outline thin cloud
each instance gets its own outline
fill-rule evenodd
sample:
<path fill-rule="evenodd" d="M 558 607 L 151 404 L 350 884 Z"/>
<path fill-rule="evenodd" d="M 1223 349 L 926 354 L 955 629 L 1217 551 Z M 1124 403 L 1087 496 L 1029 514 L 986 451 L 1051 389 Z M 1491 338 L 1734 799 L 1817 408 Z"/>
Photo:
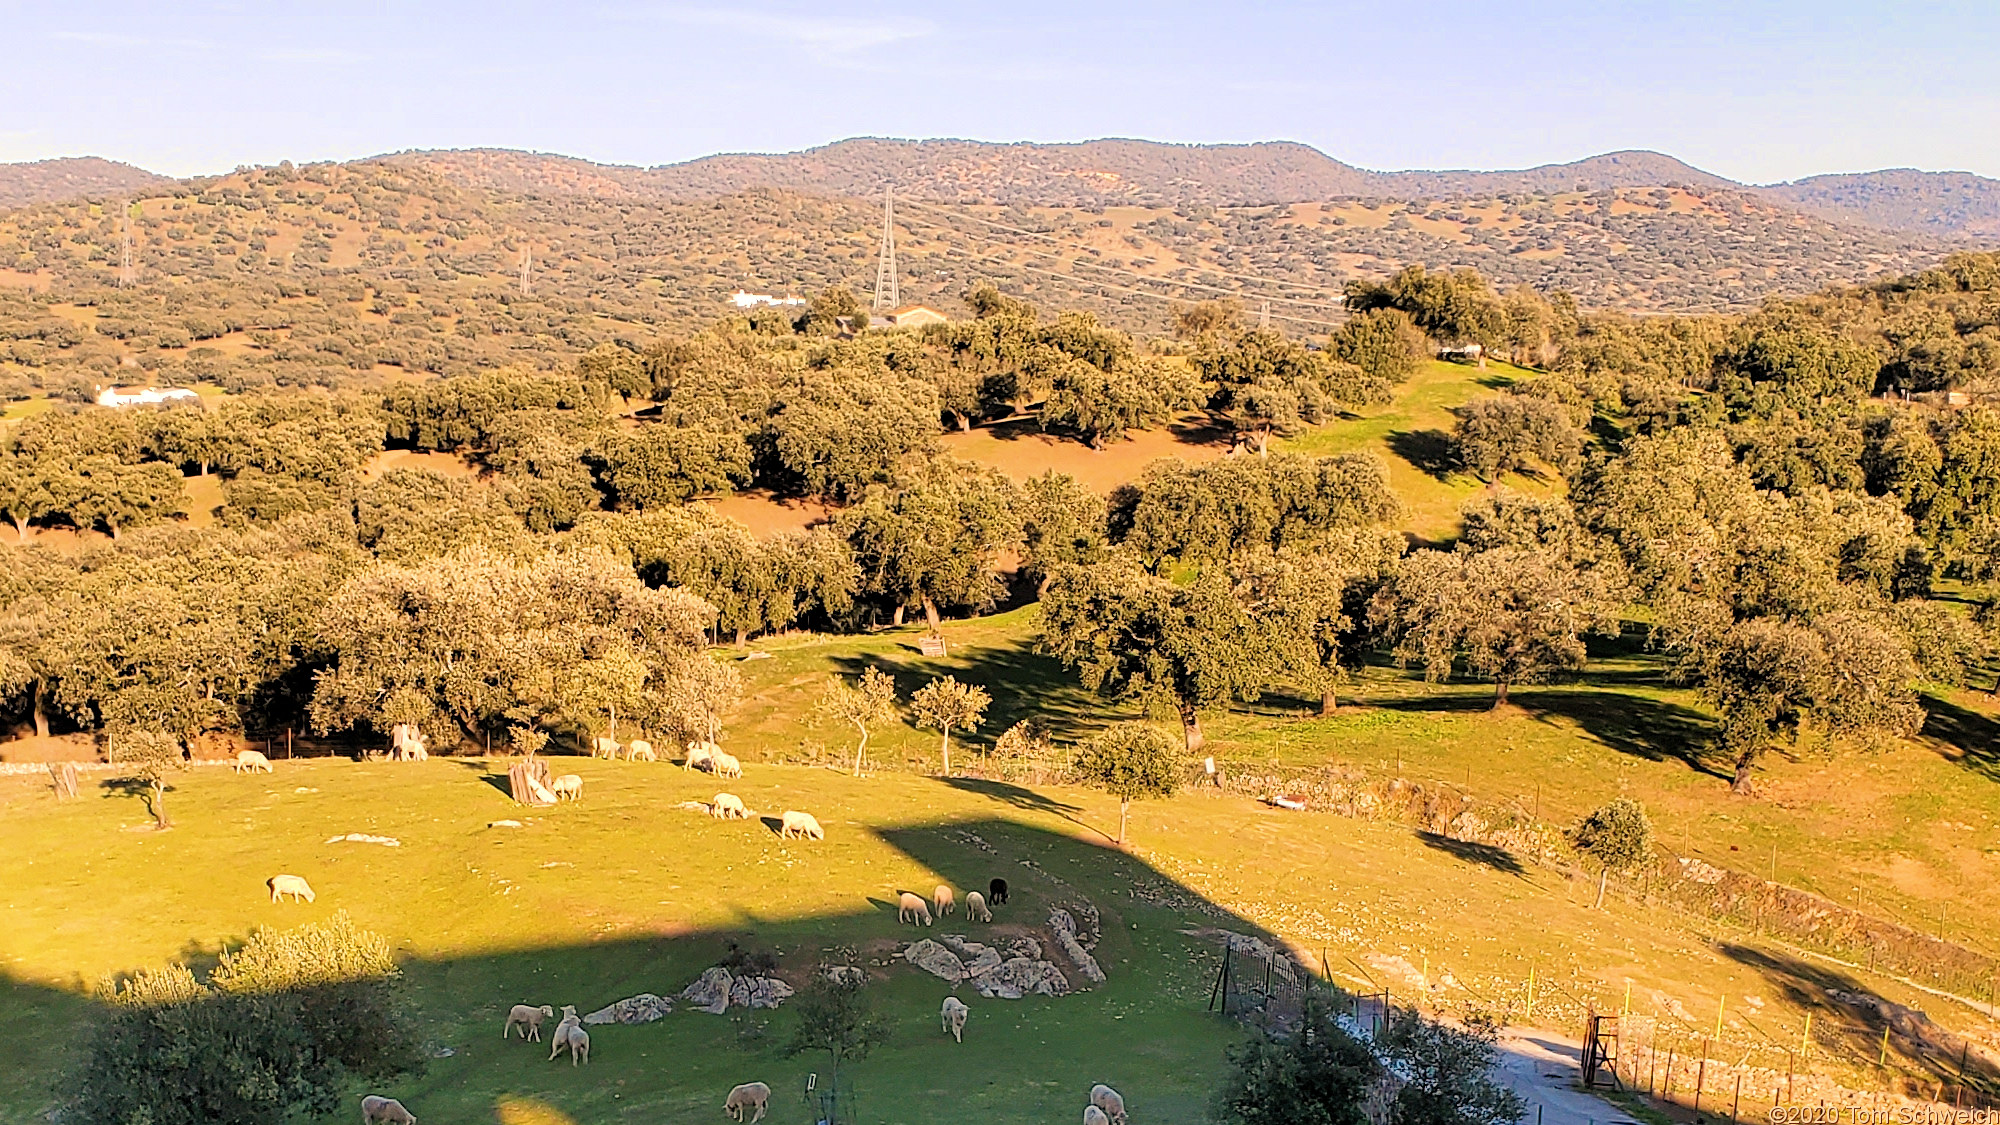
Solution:
<path fill-rule="evenodd" d="M 106 32 L 74 31 L 54 31 L 49 38 L 91 46 L 135 50 L 171 49 L 206 53 L 231 52 L 264 62 L 294 64 L 348 64 L 364 61 L 365 55 L 337 49 L 233 44 L 190 38 L 148 37 Z"/>

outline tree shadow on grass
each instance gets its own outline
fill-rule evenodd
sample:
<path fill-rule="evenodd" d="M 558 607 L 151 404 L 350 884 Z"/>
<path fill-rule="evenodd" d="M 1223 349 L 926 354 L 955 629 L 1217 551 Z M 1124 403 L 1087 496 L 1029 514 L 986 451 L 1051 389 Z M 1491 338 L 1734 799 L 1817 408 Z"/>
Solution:
<path fill-rule="evenodd" d="M 1449 478 L 1458 468 L 1456 452 L 1450 436 L 1441 430 L 1430 429 L 1419 431 L 1392 431 L 1387 436 L 1387 445 L 1391 452 L 1425 473 L 1441 481 Z"/>
<path fill-rule="evenodd" d="M 996 645 L 965 644 L 953 647 L 945 658 L 926 658 L 912 648 L 877 656 L 845 655 L 834 658 L 835 670 L 853 677 L 872 666 L 893 677 L 899 696 L 906 698 L 932 679 L 946 675 L 986 689 L 993 698 L 978 734 L 954 735 L 964 746 L 989 745 L 1002 732 L 1030 717 L 1043 721 L 1057 739 L 1074 740 L 1091 734 L 1106 702 L 1081 686 L 1075 674 L 1053 658 L 1035 651 L 1028 643 L 1018 642 Z"/>
<path fill-rule="evenodd" d="M 1542 723 L 1560 717 L 1569 720 L 1593 740 L 1617 752 L 1655 762 L 1680 761 L 1696 772 L 1727 780 L 1733 775 L 1708 761 L 1706 751 L 1714 726 L 1710 717 L 1678 703 L 1627 693 L 1555 687 L 1513 689 L 1508 702 Z M 1492 711 L 1491 695 L 1453 694 L 1379 700 L 1374 705 L 1386 710 L 1459 713 Z"/>
<path fill-rule="evenodd" d="M 1988 780 L 2000 782 L 2000 723 L 1988 716 L 1934 696 L 1927 696 L 1923 701 L 1927 716 L 1920 733 L 1941 756 Z"/>
<path fill-rule="evenodd" d="M 494 1037 L 511 1003 L 572 1004 L 586 1013 L 642 992 L 670 996 L 731 955 L 730 944 L 775 954 L 780 977 L 801 988 L 822 962 L 870 965 L 870 1002 L 894 1025 L 890 1040 L 843 1076 L 843 1089 L 860 1089 L 862 1119 L 872 1120 L 913 1082 L 945 1080 L 957 1097 L 979 1099 L 989 1080 L 1007 1088 L 1005 1121 L 1048 1120 L 1063 1116 L 1108 1066 L 1148 1092 L 1162 1120 L 1195 1120 L 1237 1030 L 1203 1008 L 1220 959 L 1217 928 L 1285 947 L 1280 938 L 1130 854 L 1008 819 L 973 817 L 848 829 L 878 839 L 917 869 L 893 872 L 803 855 L 837 891 L 836 905 L 799 909 L 746 868 L 716 884 L 679 888 L 686 874 L 658 870 L 600 890 L 601 903 L 567 889 L 562 900 L 582 911 L 569 938 L 475 947 L 404 962 L 404 980 L 433 1057 L 421 1073 L 371 1084 L 369 1090 L 396 1097 L 423 1119 L 526 1125 L 530 1121 L 706 1121 L 732 1086 L 753 1077 L 772 1086 L 775 1106 L 792 1106 L 810 1071 L 825 1077 L 824 1055 L 788 1058 L 782 1047 L 796 1018 L 793 1006 L 715 1016 L 683 1007 L 652 1024 L 592 1026 L 593 1056 L 587 1068 L 546 1063 L 547 1046 Z M 1102 916 L 1096 956 L 1111 978 L 1063 997 L 971 1001 L 989 1063 L 961 1082 L 942 1077 L 963 1054 L 938 1029 L 938 1001 L 955 987 L 907 963 L 895 952 L 917 937 L 960 932 L 979 942 L 1031 936 L 1077 987 L 1082 985 L 1046 926 L 1054 907 Z M 86 1024 L 101 1009 L 80 981 L 66 987 L 27 979 L 0 965 L 0 1034 L 13 1044 L 0 1071 L 0 1106 L 37 1112 L 52 1105 Z M 1010 882 L 1010 902 L 993 907 L 993 927 L 955 916 L 929 931 L 898 924 L 889 885 L 938 882 L 981 890 L 997 875 Z M 657 897 L 719 911 L 730 920 L 686 928 L 672 908 L 613 937 L 589 920 L 589 908 L 615 902 L 628 909 Z M 506 1110 L 526 1098 L 537 1117 Z M 782 847 L 770 840 L 764 854 L 776 860 Z M 568 871 L 535 879 L 575 879 Z"/>
<path fill-rule="evenodd" d="M 1512 853 L 1503 848 L 1487 844 L 1461 840 L 1426 831 L 1418 831 L 1417 838 L 1426 846 L 1446 853 L 1466 862 L 1478 864 L 1506 874 L 1526 879 L 1527 870 Z"/>
<path fill-rule="evenodd" d="M 983 795 L 1023 811 L 1047 813 L 1070 818 L 1082 809 L 1078 806 L 1061 802 L 1027 788 L 999 781 L 960 777 L 945 779 L 945 784 L 961 791 Z"/>
<path fill-rule="evenodd" d="M 1814 1048 L 1872 1069 L 1883 1047 L 1885 1026 L 1891 1060 L 1934 1081 L 1957 1082 L 1960 1057 L 1968 1057 L 1967 1073 L 1974 1085 L 1986 1086 L 2000 1079 L 2000 1070 L 1978 1056 L 1960 1056 L 1955 1036 L 1921 1014 L 1884 1020 L 1883 1010 L 1869 1003 L 1843 1004 L 1833 997 L 1836 992 L 1865 998 L 1878 995 L 1868 985 L 1834 968 L 1789 954 L 1726 941 L 1715 946 L 1722 955 L 1763 975 L 1773 988 L 1793 1004 L 1814 1014 Z"/>

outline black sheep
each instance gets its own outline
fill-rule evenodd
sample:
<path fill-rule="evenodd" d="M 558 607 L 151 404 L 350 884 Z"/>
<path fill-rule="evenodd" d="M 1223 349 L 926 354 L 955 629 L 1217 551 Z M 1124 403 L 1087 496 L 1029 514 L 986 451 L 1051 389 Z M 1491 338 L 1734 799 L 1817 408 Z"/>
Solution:
<path fill-rule="evenodd" d="M 1004 905 L 1008 899 L 1008 885 L 1006 880 L 1002 878 L 995 878 L 990 881 L 988 899 L 989 905 Z"/>

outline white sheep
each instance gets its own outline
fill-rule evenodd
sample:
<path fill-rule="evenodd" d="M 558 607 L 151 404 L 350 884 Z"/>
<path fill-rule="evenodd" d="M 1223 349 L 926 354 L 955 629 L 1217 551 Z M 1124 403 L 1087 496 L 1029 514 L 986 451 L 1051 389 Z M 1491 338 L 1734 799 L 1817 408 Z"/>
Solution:
<path fill-rule="evenodd" d="M 788 810 L 781 814 L 781 823 L 780 834 L 782 838 L 801 837 L 814 840 L 824 840 L 824 833 L 817 819 L 809 813 Z"/>
<path fill-rule="evenodd" d="M 739 760 L 730 754 L 717 750 L 711 754 L 709 768 L 717 778 L 734 779 L 743 776 Z"/>
<path fill-rule="evenodd" d="M 249 748 L 238 752 L 232 765 L 233 772 L 274 772 L 271 761 L 261 752 Z"/>
<path fill-rule="evenodd" d="M 736 1121 L 743 1122 L 745 1109 L 755 1109 L 748 1125 L 754 1125 L 765 1116 L 771 1089 L 763 1082 L 751 1082 L 734 1087 L 727 1096 L 725 1103 L 725 1112 Z"/>
<path fill-rule="evenodd" d="M 628 761 L 636 761 L 657 762 L 657 756 L 649 741 L 634 739 L 626 746 L 626 753 Z"/>
<path fill-rule="evenodd" d="M 571 1052 L 573 1068 L 581 1062 L 586 1065 L 589 1061 L 590 1047 L 590 1038 L 580 1022 L 568 1025 L 566 1036 L 559 1046 L 567 1046 Z"/>
<path fill-rule="evenodd" d="M 614 760 L 618 757 L 622 745 L 614 739 L 607 737 L 595 737 L 592 743 L 592 758 L 604 757 Z"/>
<path fill-rule="evenodd" d="M 692 741 L 687 744 L 687 752 L 683 762 L 683 770 L 710 769 L 712 756 L 720 750 L 713 742 Z"/>
<path fill-rule="evenodd" d="M 315 901 L 315 894 L 305 878 L 289 874 L 279 874 L 270 878 L 267 882 L 271 892 L 271 899 L 273 903 L 279 902 L 284 895 L 291 895 L 295 900 L 302 899 L 309 903 Z"/>
<path fill-rule="evenodd" d="M 901 892 L 898 919 L 899 923 L 906 922 L 928 926 L 934 924 L 929 905 L 922 897 L 911 892 Z"/>
<path fill-rule="evenodd" d="M 984 896 L 979 891 L 971 891 L 967 893 L 966 904 L 967 915 L 970 920 L 988 923 L 992 922 L 992 916 L 986 905 Z"/>
<path fill-rule="evenodd" d="M 554 1010 L 548 1005 L 534 1006 L 522 1004 L 512 1006 L 503 1029 L 503 1040 L 507 1038 L 516 1027 L 520 1027 L 523 1040 L 541 1042 L 541 1027 L 545 1019 L 554 1017 Z"/>
<path fill-rule="evenodd" d="M 944 999 L 941 1009 L 941 1021 L 943 1029 L 953 1035 L 955 1041 L 962 1042 L 962 1034 L 969 1011 L 969 1007 L 955 996 L 948 996 Z"/>
<path fill-rule="evenodd" d="M 549 1060 L 553 1061 L 565 1047 L 570 1046 L 570 1039 L 573 1034 L 583 1034 L 581 1021 L 575 1013 L 574 1007 L 566 1005 L 562 1009 L 563 1017 L 550 1036 L 552 1048 Z M 587 1034 L 582 1048 L 587 1056 L 588 1044 Z M 573 1066 L 576 1064 L 576 1053 L 573 1048 L 572 1055 Z"/>
<path fill-rule="evenodd" d="M 1121 1094 L 1107 1085 L 1101 1083 L 1093 1086 L 1090 1092 L 1090 1104 L 1101 1111 L 1112 1125 L 1124 1125 L 1126 1117 L 1126 1108 Z"/>
<path fill-rule="evenodd" d="M 749 815 L 748 810 L 740 798 L 732 794 L 724 792 L 715 794 L 711 808 L 711 815 L 720 819 L 747 819 Z"/>
<path fill-rule="evenodd" d="M 1094 1105 L 1089 1105 L 1084 1108 L 1082 1119 L 1083 1125 L 1109 1125 L 1109 1119 L 1102 1109 Z"/>
<path fill-rule="evenodd" d="M 933 906 L 939 918 L 950 914 L 955 905 L 955 896 L 951 886 L 940 884 L 935 888 L 933 896 Z"/>
<path fill-rule="evenodd" d="M 364 1125 L 416 1125 L 417 1119 L 398 1100 L 370 1094 L 361 1098 Z"/>
<path fill-rule="evenodd" d="M 566 774 L 554 778 L 549 789 L 557 799 L 579 800 L 583 786 L 583 780 L 578 774 Z"/>

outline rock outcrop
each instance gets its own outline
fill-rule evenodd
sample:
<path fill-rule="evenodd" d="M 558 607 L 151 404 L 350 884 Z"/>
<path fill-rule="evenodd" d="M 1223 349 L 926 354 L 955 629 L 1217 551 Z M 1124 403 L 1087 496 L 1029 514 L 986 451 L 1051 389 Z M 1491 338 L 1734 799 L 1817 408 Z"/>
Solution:
<path fill-rule="evenodd" d="M 639 1024 L 655 1022 L 674 1010 L 674 1000 L 649 993 L 640 993 L 583 1016 L 583 1022 L 590 1025 L 613 1024 Z"/>

